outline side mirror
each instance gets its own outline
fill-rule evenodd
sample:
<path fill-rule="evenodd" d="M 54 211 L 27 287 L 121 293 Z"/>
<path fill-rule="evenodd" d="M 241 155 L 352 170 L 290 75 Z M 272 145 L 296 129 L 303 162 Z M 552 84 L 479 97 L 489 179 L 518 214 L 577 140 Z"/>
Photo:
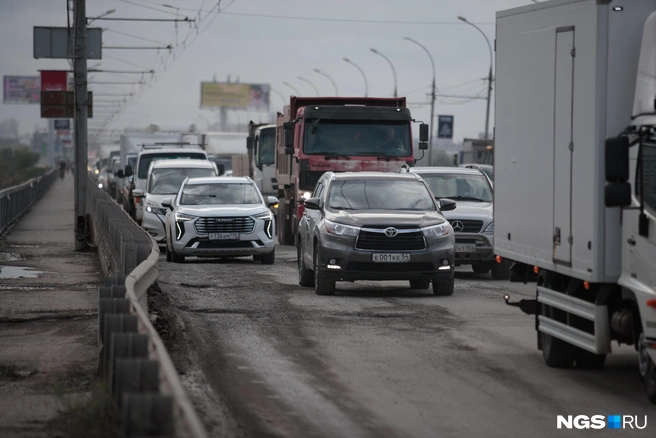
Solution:
<path fill-rule="evenodd" d="M 253 149 L 253 137 L 247 137 L 246 144 L 247 150 L 249 150 Z"/>
<path fill-rule="evenodd" d="M 131 165 L 126 165 L 124 175 L 127 177 L 129 177 L 133 175 L 133 170 Z"/>
<path fill-rule="evenodd" d="M 304 201 L 304 204 L 307 209 L 314 210 L 320 210 L 321 208 L 320 203 L 320 199 L 316 197 L 311 197 L 313 198 L 309 198 Z"/>
<path fill-rule="evenodd" d="M 279 203 L 279 199 L 273 196 L 268 196 L 267 199 L 267 206 L 270 207 L 274 205 Z"/>
<path fill-rule="evenodd" d="M 119 170 L 116 172 L 116 176 L 119 178 L 124 178 L 125 176 L 123 170 Z"/>
<path fill-rule="evenodd" d="M 623 183 L 628 181 L 629 177 L 629 141 L 627 137 L 617 137 L 615 138 L 610 138 L 605 141 L 605 177 L 607 182 L 612 183 Z"/>
<path fill-rule="evenodd" d="M 144 191 L 141 189 L 134 189 L 133 192 L 133 197 L 143 197 L 144 195 Z"/>
<path fill-rule="evenodd" d="M 429 139 L 429 125 L 424 123 L 421 123 L 419 129 L 419 141 L 422 142 L 427 142 Z"/>
<path fill-rule="evenodd" d="M 449 199 L 444 198 L 439 200 L 440 210 L 443 211 L 450 211 L 455 209 L 457 204 L 456 203 L 456 202 L 450 199 Z"/>
<path fill-rule="evenodd" d="M 225 171 L 225 167 L 224 164 L 217 164 L 218 172 L 219 176 L 224 175 Z"/>
<path fill-rule="evenodd" d="M 284 136 L 284 144 L 287 151 L 287 148 L 292 148 L 293 150 L 294 140 L 294 128 L 295 124 L 291 122 L 286 122 L 283 124 Z"/>
<path fill-rule="evenodd" d="M 419 150 L 427 150 L 428 148 L 428 143 L 426 142 L 419 142 Z"/>
<path fill-rule="evenodd" d="M 172 198 L 166 198 L 161 201 L 161 205 L 165 208 L 168 208 L 169 210 L 173 210 L 172 202 Z"/>
<path fill-rule="evenodd" d="M 631 185 L 627 182 L 619 183 L 610 183 L 605 186 L 605 203 L 606 207 L 626 207 L 631 205 Z"/>

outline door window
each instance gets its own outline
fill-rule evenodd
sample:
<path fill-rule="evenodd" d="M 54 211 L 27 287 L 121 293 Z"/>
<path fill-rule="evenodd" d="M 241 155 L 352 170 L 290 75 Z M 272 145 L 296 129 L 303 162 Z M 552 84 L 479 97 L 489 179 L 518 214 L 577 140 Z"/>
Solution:
<path fill-rule="evenodd" d="M 644 198 L 645 204 L 652 212 L 656 213 L 656 144 L 642 144 L 642 158 L 638 168 L 642 170 L 642 176 L 645 181 L 641 181 L 641 176 L 639 171 L 636 180 L 635 190 L 637 196 L 641 197 L 641 191 L 644 185 Z"/>

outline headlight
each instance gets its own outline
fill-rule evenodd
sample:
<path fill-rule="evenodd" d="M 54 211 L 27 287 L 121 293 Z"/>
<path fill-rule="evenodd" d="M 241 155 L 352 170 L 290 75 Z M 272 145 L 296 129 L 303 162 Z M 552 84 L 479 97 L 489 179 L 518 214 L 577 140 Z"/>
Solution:
<path fill-rule="evenodd" d="M 494 232 L 494 224 L 492 221 L 486 228 L 484 231 L 486 233 L 490 233 Z"/>
<path fill-rule="evenodd" d="M 100 184 L 99 182 L 98 187 L 102 189 L 103 188 L 103 184 L 101 182 Z"/>
<path fill-rule="evenodd" d="M 299 197 L 303 200 L 307 199 L 311 197 L 312 193 L 308 191 L 299 191 Z"/>
<path fill-rule="evenodd" d="M 190 221 L 196 219 L 196 216 L 180 213 L 176 213 L 175 216 L 175 220 L 178 221 Z"/>
<path fill-rule="evenodd" d="M 147 212 L 159 215 L 166 215 L 167 211 L 163 208 L 151 205 L 148 205 L 146 208 Z"/>
<path fill-rule="evenodd" d="M 445 236 L 452 232 L 452 227 L 448 222 L 444 222 L 444 223 L 437 225 L 426 227 L 421 229 L 425 237 L 440 237 Z"/>
<path fill-rule="evenodd" d="M 254 219 L 261 220 L 270 220 L 272 219 L 272 215 L 270 211 L 266 211 L 252 216 Z"/>
<path fill-rule="evenodd" d="M 94 170 L 95 174 L 99 174 L 100 173 L 98 169 L 96 169 Z"/>
<path fill-rule="evenodd" d="M 341 224 L 333 222 L 328 220 L 324 220 L 325 225 L 328 233 L 340 236 L 358 236 L 360 229 L 361 228 Z"/>

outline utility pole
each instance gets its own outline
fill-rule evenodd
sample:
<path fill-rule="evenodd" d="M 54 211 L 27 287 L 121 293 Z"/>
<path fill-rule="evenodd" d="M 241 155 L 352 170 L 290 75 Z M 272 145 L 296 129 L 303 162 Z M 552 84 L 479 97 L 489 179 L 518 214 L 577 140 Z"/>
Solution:
<path fill-rule="evenodd" d="M 89 233 L 87 206 L 88 179 L 87 168 L 87 85 L 87 36 L 86 13 L 86 0 L 75 0 L 74 13 L 74 56 L 75 110 L 74 114 L 75 130 L 75 151 L 76 155 L 75 164 L 75 250 L 83 250 L 87 248 L 87 240 Z"/>

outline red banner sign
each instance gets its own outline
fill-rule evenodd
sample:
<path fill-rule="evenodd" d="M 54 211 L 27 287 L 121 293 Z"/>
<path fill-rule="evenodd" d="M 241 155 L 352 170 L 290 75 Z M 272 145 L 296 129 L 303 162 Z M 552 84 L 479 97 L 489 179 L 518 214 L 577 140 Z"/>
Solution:
<path fill-rule="evenodd" d="M 41 91 L 67 91 L 67 71 L 41 71 Z"/>

